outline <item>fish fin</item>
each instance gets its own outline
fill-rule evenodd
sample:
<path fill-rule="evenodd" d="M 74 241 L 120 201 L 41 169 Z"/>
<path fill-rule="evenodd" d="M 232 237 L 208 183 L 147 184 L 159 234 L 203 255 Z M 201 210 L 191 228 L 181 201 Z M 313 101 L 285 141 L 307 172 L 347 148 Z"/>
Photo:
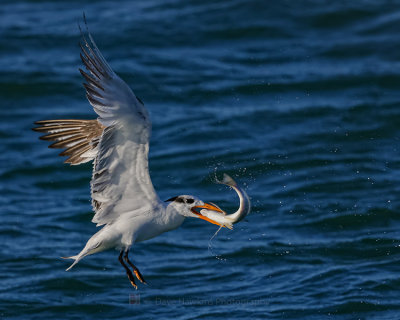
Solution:
<path fill-rule="evenodd" d="M 236 187 L 237 185 L 237 184 L 234 179 L 229 176 L 228 174 L 224 173 L 223 176 L 222 180 L 216 180 L 216 183 L 221 184 L 227 185 L 232 187 Z"/>

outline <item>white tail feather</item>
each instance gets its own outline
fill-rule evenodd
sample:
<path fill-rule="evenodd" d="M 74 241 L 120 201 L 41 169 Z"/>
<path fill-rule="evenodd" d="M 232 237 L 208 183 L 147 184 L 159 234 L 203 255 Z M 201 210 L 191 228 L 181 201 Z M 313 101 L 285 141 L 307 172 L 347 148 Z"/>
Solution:
<path fill-rule="evenodd" d="M 91 237 L 85 246 L 80 253 L 74 256 L 65 257 L 61 257 L 61 258 L 66 259 L 71 259 L 75 260 L 70 267 L 69 267 L 65 270 L 68 271 L 77 264 L 80 260 L 84 258 L 86 256 L 102 250 L 99 250 L 101 243 L 102 242 L 96 242 L 96 237 L 98 237 L 99 233 L 103 231 L 105 229 L 101 229 L 101 230 Z"/>
<path fill-rule="evenodd" d="M 60 257 L 63 259 L 71 259 L 75 260 L 70 267 L 69 267 L 65 270 L 68 271 L 76 264 L 81 260 L 82 256 L 76 255 L 75 256 L 65 257 Z"/>

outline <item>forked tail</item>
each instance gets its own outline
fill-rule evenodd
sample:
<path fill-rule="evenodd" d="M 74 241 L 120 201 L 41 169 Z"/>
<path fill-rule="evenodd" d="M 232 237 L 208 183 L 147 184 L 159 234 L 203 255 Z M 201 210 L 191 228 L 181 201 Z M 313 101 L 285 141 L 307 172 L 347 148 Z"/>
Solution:
<path fill-rule="evenodd" d="M 84 257 L 80 257 L 79 255 L 74 255 L 76 256 L 64 257 L 60 257 L 63 259 L 73 259 L 75 260 L 70 267 L 69 267 L 65 270 L 68 271 Z"/>
<path fill-rule="evenodd" d="M 97 233 L 90 238 L 80 253 L 74 256 L 64 257 L 60 257 L 63 259 L 73 259 L 74 261 L 71 266 L 66 269 L 66 271 L 68 271 L 82 259 L 86 256 L 93 254 L 102 250 L 101 243 L 103 242 L 97 240 L 98 233 L 102 231 L 103 229 Z"/>

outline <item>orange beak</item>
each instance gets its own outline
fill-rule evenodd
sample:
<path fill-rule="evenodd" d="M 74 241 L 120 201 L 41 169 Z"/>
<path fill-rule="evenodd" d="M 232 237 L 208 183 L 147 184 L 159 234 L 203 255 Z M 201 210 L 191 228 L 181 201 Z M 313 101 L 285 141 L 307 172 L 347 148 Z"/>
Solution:
<path fill-rule="evenodd" d="M 213 204 L 207 203 L 203 204 L 205 205 L 199 206 L 195 206 L 192 208 L 191 209 L 192 213 L 196 214 L 199 218 L 209 222 L 216 225 L 221 226 L 221 224 L 209 218 L 204 216 L 200 213 L 195 210 L 199 208 L 199 212 L 201 209 L 205 209 L 214 211 L 222 213 L 225 213 L 220 208 Z"/>

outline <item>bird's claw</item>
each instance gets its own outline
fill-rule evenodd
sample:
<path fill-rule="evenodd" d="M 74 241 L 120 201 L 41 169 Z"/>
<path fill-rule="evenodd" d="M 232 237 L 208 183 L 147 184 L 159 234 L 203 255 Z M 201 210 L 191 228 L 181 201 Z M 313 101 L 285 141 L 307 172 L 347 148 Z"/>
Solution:
<path fill-rule="evenodd" d="M 133 270 L 136 277 L 140 282 L 147 285 L 147 283 L 144 278 L 141 274 L 137 268 L 136 268 Z"/>
<path fill-rule="evenodd" d="M 147 285 L 147 283 L 144 278 L 141 274 L 139 270 L 128 258 L 129 250 L 125 251 L 124 259 L 130 266 L 132 269 L 134 274 L 138 280 L 142 283 Z M 125 269 L 131 284 L 135 289 L 139 289 L 135 282 L 135 278 L 134 277 L 131 270 L 125 264 L 123 261 L 122 256 L 124 251 L 122 249 L 119 258 L 118 258 L 121 264 Z"/>
<path fill-rule="evenodd" d="M 138 287 L 135 282 L 134 278 L 131 272 L 129 271 L 131 270 L 127 271 L 127 275 L 130 282 L 133 287 L 134 287 L 137 291 Z"/>
<path fill-rule="evenodd" d="M 132 285 L 137 291 L 138 287 L 134 282 L 130 280 L 131 285 Z"/>

